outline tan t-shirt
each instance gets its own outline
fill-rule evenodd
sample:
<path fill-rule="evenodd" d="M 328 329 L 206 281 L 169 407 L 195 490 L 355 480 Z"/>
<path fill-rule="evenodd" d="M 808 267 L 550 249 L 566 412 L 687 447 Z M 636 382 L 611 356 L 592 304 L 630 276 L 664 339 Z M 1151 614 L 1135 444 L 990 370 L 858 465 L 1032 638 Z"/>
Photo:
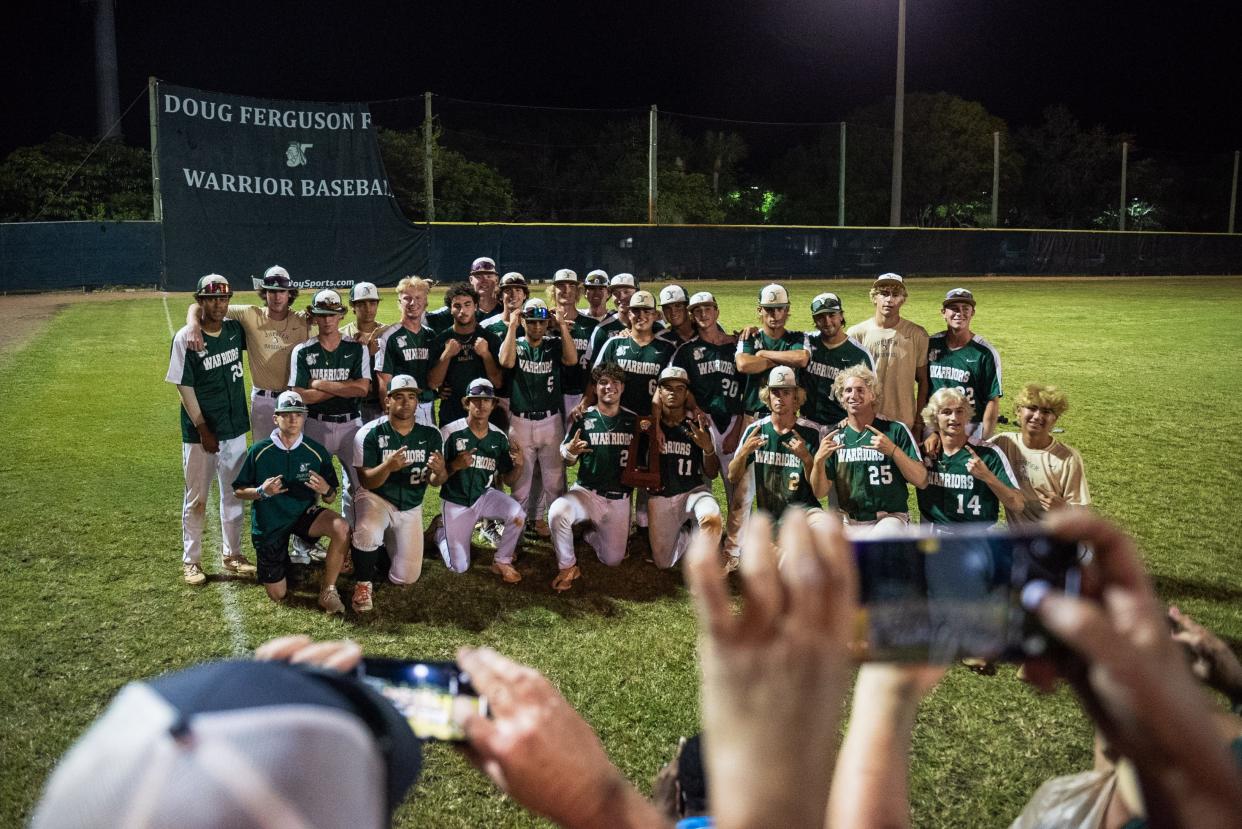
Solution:
<path fill-rule="evenodd" d="M 310 338 L 310 318 L 305 313 L 291 311 L 283 321 L 269 320 L 266 307 L 250 305 L 230 305 L 227 316 L 240 322 L 245 332 L 252 383 L 254 387 L 275 391 L 283 390 L 287 387 L 290 365 L 290 355 L 294 346 Z"/>
<path fill-rule="evenodd" d="M 1058 496 L 1077 506 L 1087 506 L 1091 502 L 1082 458 L 1078 451 L 1054 439 L 1046 449 L 1033 449 L 1026 446 L 1020 433 L 1001 433 L 993 437 L 991 443 L 1005 455 L 1014 471 L 1026 505 L 1020 515 L 1007 511 L 1007 521 L 1013 525 L 1040 521 L 1046 512 L 1038 500 L 1037 492 L 1041 491 Z"/>
<path fill-rule="evenodd" d="M 856 340 L 872 355 L 880 387 L 877 413 L 881 418 L 903 422 L 917 435 L 921 430 L 915 428 L 918 415 L 916 409 L 916 381 L 917 369 L 927 364 L 929 334 L 923 327 L 906 319 L 900 319 L 894 328 L 882 328 L 872 318 L 848 328 L 847 334 Z"/>

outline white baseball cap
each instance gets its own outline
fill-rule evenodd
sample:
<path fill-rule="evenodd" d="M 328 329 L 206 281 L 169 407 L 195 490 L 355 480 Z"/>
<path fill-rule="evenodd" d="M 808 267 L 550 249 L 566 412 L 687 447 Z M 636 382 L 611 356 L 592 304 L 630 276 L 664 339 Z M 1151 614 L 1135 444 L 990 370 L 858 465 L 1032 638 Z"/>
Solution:
<path fill-rule="evenodd" d="M 553 283 L 566 282 L 576 284 L 579 282 L 578 275 L 574 270 L 567 268 L 561 268 L 556 271 L 553 277 Z"/>
<path fill-rule="evenodd" d="M 822 314 L 837 313 L 843 312 L 842 305 L 838 295 L 831 292 L 825 292 L 818 295 L 812 300 L 811 307 L 811 314 L 813 318 Z"/>
<path fill-rule="evenodd" d="M 515 271 L 506 273 L 500 278 L 499 287 L 502 290 L 508 287 L 520 287 L 524 289 L 529 293 L 529 287 L 524 275 Z"/>
<path fill-rule="evenodd" d="M 942 303 L 942 308 L 955 303 L 965 303 L 975 307 L 976 301 L 971 291 L 964 288 L 955 288 L 948 291 Z"/>
<path fill-rule="evenodd" d="M 484 378 L 480 378 L 470 382 L 463 399 L 476 398 L 495 399 L 495 389 L 490 380 Z"/>
<path fill-rule="evenodd" d="M 661 289 L 659 296 L 659 301 L 661 306 L 671 303 L 687 302 L 688 298 L 684 289 L 678 285 L 668 285 Z"/>
<path fill-rule="evenodd" d="M 627 273 L 618 273 L 612 277 L 609 283 L 609 288 L 624 287 L 638 288 L 638 283 L 633 274 Z"/>
<path fill-rule="evenodd" d="M 643 309 L 656 309 L 656 302 L 654 297 L 649 291 L 641 290 L 634 293 L 631 297 L 629 303 L 630 310 Z"/>
<path fill-rule="evenodd" d="M 290 390 L 281 393 L 278 397 L 275 409 L 276 413 L 287 412 L 298 412 L 307 413 L 307 407 L 302 398 L 297 392 Z"/>
<path fill-rule="evenodd" d="M 594 269 L 587 274 L 585 278 L 585 285 L 589 287 L 609 287 L 609 277 L 606 271 L 599 269 Z"/>
<path fill-rule="evenodd" d="M 781 285 L 775 283 L 771 283 L 760 290 L 759 299 L 759 305 L 766 308 L 777 307 L 787 307 L 790 303 L 789 296 L 787 290 Z"/>
<path fill-rule="evenodd" d="M 676 380 L 684 382 L 688 385 L 689 381 L 688 373 L 685 369 L 675 366 L 668 366 L 661 371 L 658 379 L 659 385 L 669 380 Z"/>
<path fill-rule="evenodd" d="M 770 371 L 768 378 L 767 388 L 794 388 L 798 387 L 796 372 L 792 368 L 785 366 L 777 366 Z"/>
<path fill-rule="evenodd" d="M 416 381 L 412 376 L 404 374 L 397 374 L 392 377 L 387 386 L 387 393 L 390 395 L 397 391 L 405 390 L 416 392 L 420 391 Z"/>
<path fill-rule="evenodd" d="M 495 261 L 489 257 L 479 257 L 473 261 L 471 268 L 471 275 L 482 273 L 489 273 L 493 274 L 497 273 Z"/>
<path fill-rule="evenodd" d="M 350 290 L 349 300 L 351 304 L 356 302 L 369 300 L 380 301 L 381 298 L 376 286 L 372 283 L 368 282 L 356 282 Z"/>
<path fill-rule="evenodd" d="M 873 282 L 873 287 L 877 287 L 882 284 L 895 284 L 904 286 L 904 280 L 901 275 L 890 272 L 879 275 Z"/>
<path fill-rule="evenodd" d="M 704 291 L 702 292 L 697 292 L 689 298 L 689 307 L 692 308 L 698 305 L 707 304 L 718 304 L 713 294 L 709 292 Z"/>
<path fill-rule="evenodd" d="M 524 304 L 522 310 L 522 315 L 523 319 L 532 320 L 540 320 L 547 321 L 550 315 L 549 310 L 544 300 L 537 298 L 530 298 Z"/>
<path fill-rule="evenodd" d="M 264 279 L 275 276 L 282 276 L 287 280 L 291 280 L 290 274 L 284 267 L 277 265 L 273 265 L 264 272 Z"/>
<path fill-rule="evenodd" d="M 322 289 L 315 294 L 309 312 L 314 315 L 321 315 L 344 314 L 346 309 L 343 304 L 339 293 L 332 289 Z"/>

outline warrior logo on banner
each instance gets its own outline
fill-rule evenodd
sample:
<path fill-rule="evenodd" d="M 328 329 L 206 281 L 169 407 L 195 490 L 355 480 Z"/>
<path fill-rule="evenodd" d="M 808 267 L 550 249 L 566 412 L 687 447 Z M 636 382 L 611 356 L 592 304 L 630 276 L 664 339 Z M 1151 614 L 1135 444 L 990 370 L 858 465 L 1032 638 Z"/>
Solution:
<path fill-rule="evenodd" d="M 288 167 L 294 167 L 307 165 L 308 161 L 306 155 L 306 150 L 311 148 L 315 145 L 308 143 L 290 142 L 286 151 L 286 163 Z"/>

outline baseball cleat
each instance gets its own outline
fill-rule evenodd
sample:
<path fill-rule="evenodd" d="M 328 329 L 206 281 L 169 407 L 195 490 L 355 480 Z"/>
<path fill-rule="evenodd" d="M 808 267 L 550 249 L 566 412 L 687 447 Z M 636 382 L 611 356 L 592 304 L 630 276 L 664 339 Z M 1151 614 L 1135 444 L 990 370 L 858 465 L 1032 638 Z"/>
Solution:
<path fill-rule="evenodd" d="M 186 584 L 197 586 L 206 583 L 206 576 L 198 563 L 188 563 L 183 565 L 183 578 Z"/>
<path fill-rule="evenodd" d="M 552 583 L 553 589 L 559 592 L 569 590 L 572 586 L 573 581 L 581 577 L 581 573 L 578 565 L 570 565 L 572 566 L 560 570 L 557 576 Z"/>
<path fill-rule="evenodd" d="M 550 538 L 551 534 L 550 528 L 546 520 L 537 520 L 534 525 L 535 533 L 542 538 Z"/>
<path fill-rule="evenodd" d="M 368 612 L 373 609 L 373 586 L 372 582 L 357 582 L 352 596 L 351 605 L 354 611 L 359 613 Z"/>
<path fill-rule="evenodd" d="M 335 586 L 331 586 L 321 591 L 318 602 L 319 606 L 328 614 L 339 614 L 344 613 L 344 605 Z"/>
<path fill-rule="evenodd" d="M 511 563 L 494 562 L 491 566 L 491 572 L 501 576 L 504 582 L 509 583 L 519 583 L 523 577 Z"/>
<path fill-rule="evenodd" d="M 248 561 L 244 555 L 240 554 L 223 558 L 223 567 L 225 571 L 237 575 L 252 575 L 256 573 L 256 569 L 255 565 Z"/>

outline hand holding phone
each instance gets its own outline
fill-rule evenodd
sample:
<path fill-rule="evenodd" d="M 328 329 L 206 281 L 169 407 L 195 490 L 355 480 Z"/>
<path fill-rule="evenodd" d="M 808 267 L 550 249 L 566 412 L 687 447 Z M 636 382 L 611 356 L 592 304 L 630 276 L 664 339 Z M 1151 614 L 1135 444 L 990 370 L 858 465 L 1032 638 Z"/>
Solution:
<path fill-rule="evenodd" d="M 364 658 L 358 668 L 357 674 L 360 680 L 374 688 L 397 708 L 405 717 L 416 737 L 427 740 L 459 742 L 465 739 L 462 724 L 471 713 L 487 715 L 487 701 L 474 690 L 469 675 L 452 662 L 425 662 L 378 658 Z"/>

